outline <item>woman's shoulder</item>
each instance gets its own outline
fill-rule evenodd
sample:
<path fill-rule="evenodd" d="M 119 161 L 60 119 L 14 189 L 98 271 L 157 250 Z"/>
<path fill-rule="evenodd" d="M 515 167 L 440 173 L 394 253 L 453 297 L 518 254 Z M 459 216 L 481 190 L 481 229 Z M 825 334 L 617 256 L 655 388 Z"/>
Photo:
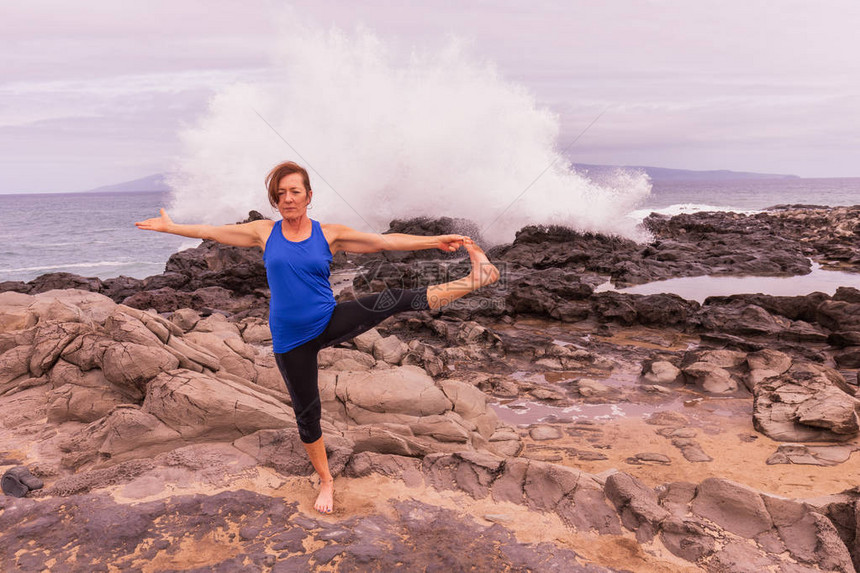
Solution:
<path fill-rule="evenodd" d="M 319 221 L 313 220 L 314 223 L 318 225 L 322 231 L 328 235 L 336 235 L 344 226 L 339 224 L 329 223 L 323 223 Z"/>
<path fill-rule="evenodd" d="M 258 237 L 264 252 L 272 236 L 274 230 L 280 222 L 269 219 L 261 219 L 250 222 L 254 225 L 255 233 Z"/>
<path fill-rule="evenodd" d="M 258 220 L 252 221 L 248 224 L 253 225 L 254 228 L 266 231 L 267 235 L 280 222 L 269 219 L 260 219 Z"/>

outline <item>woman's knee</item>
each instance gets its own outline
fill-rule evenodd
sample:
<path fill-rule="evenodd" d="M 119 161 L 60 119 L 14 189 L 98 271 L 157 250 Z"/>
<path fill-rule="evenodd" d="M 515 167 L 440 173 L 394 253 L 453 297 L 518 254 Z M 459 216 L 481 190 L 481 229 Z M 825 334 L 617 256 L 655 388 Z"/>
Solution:
<path fill-rule="evenodd" d="M 315 442 L 322 437 L 322 432 L 320 422 L 318 419 L 315 423 L 299 424 L 298 427 L 299 435 L 300 439 L 303 443 L 308 444 Z"/>
<path fill-rule="evenodd" d="M 322 436 L 321 423 L 321 408 L 318 400 L 313 404 L 311 404 L 301 410 L 294 408 L 300 438 L 303 443 L 311 443 L 316 441 Z"/>

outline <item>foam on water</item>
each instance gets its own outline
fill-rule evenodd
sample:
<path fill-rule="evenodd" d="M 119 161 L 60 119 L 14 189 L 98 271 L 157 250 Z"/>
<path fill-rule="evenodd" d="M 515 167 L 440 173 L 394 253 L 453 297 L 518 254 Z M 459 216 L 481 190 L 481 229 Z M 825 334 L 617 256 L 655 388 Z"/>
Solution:
<path fill-rule="evenodd" d="M 712 212 L 731 212 L 750 215 L 761 212 L 760 210 L 746 209 L 728 206 L 718 206 L 703 204 L 687 203 L 676 204 L 661 208 L 645 208 L 633 210 L 626 216 L 640 222 L 652 213 L 669 216 L 709 211 Z"/>
<path fill-rule="evenodd" d="M 557 224 L 637 238 L 636 221 L 623 216 L 641 205 L 652 189 L 646 174 L 620 171 L 596 182 L 574 172 L 559 152 L 559 117 L 539 104 L 525 88 L 501 77 L 492 64 L 471 57 L 456 39 L 436 47 L 417 47 L 405 55 L 364 28 L 351 33 L 285 21 L 282 35 L 271 39 L 273 58 L 269 82 L 236 84 L 219 89 L 197 123 L 181 132 L 183 150 L 167 180 L 173 191 L 171 214 L 177 221 L 221 223 L 243 219 L 252 208 L 274 216 L 266 199 L 263 178 L 272 166 L 289 158 L 309 167 L 315 195 L 311 218 L 346 224 L 362 230 L 385 231 L 391 219 L 421 215 L 463 217 L 476 221 L 488 243 L 511 241 L 516 230 L 530 223 Z"/>
<path fill-rule="evenodd" d="M 94 262 L 66 263 L 52 265 L 48 265 L 24 267 L 4 269 L 4 272 L 10 273 L 40 271 L 64 271 L 67 269 L 75 269 L 107 267 L 119 267 L 145 265 L 164 265 L 160 262 L 134 261 L 98 261 Z"/>

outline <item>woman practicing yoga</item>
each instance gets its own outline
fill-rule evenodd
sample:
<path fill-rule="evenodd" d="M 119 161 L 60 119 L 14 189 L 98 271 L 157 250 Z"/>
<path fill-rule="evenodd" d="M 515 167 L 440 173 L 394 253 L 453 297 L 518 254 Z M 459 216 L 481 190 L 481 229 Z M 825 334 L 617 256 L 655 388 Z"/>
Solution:
<path fill-rule="evenodd" d="M 333 505 L 333 478 L 330 473 L 320 424 L 321 408 L 317 378 L 317 355 L 320 349 L 352 338 L 368 330 L 390 316 L 403 311 L 439 308 L 475 290 L 498 280 L 499 274 L 480 248 L 467 236 L 453 234 L 433 236 L 363 233 L 339 224 L 323 224 L 308 217 L 307 212 L 313 195 L 307 170 L 292 162 L 285 162 L 272 169 L 266 179 L 269 201 L 282 217 L 281 221 L 259 220 L 241 224 L 217 226 L 175 224 L 162 208 L 159 217 L 136 223 L 137 228 L 196 238 L 210 239 L 227 245 L 262 248 L 271 295 L 269 324 L 272 336 L 275 359 L 290 394 L 301 440 L 320 479 L 320 491 L 314 507 L 320 513 L 331 513 Z M 437 248 L 446 252 L 455 251 L 464 246 L 470 256 L 472 271 L 468 276 L 448 283 L 410 290 L 399 289 L 365 296 L 353 301 L 336 303 L 329 281 L 331 257 L 338 251 L 368 253 L 386 250 L 406 251 Z"/>

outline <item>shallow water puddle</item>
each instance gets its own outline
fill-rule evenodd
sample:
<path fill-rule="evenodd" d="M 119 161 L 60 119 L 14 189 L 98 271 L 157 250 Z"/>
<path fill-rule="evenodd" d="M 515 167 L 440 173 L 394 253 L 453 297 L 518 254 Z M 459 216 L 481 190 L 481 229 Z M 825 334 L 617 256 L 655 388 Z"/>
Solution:
<path fill-rule="evenodd" d="M 823 269 L 820 264 L 814 262 L 810 274 L 787 277 L 755 276 L 704 276 L 675 278 L 643 284 L 617 290 L 608 282 L 598 286 L 594 292 L 615 291 L 623 293 L 646 295 L 664 293 L 676 294 L 688 300 L 694 300 L 702 303 L 708 296 L 725 296 L 744 293 L 759 293 L 777 296 L 801 296 L 816 292 L 822 292 L 832 296 L 839 286 L 860 288 L 860 273 L 853 273 Z"/>
<path fill-rule="evenodd" d="M 581 420 L 602 421 L 635 417 L 647 417 L 655 412 L 669 409 L 678 410 L 682 408 L 680 400 L 659 404 L 637 404 L 628 402 L 608 404 L 580 404 L 562 407 L 549 405 L 527 400 L 517 400 L 506 404 L 489 404 L 503 422 L 514 425 L 529 425 L 542 422 L 553 423 L 569 423 Z"/>

